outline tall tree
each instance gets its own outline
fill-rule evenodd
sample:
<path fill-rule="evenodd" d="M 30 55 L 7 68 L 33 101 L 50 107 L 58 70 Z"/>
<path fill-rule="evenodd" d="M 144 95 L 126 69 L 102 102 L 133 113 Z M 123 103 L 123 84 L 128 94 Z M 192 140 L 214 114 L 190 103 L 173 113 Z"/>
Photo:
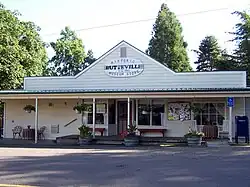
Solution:
<path fill-rule="evenodd" d="M 40 28 L 32 22 L 28 22 L 20 21 L 18 16 L 22 15 L 16 11 L 7 10 L 2 3 L 0 6 L 0 68 L 0 89 L 11 89 L 20 88 L 22 85 L 24 76 L 37 76 L 42 74 L 46 66 L 47 56 L 44 42 L 42 42 L 39 34 Z"/>
<path fill-rule="evenodd" d="M 178 72 L 191 71 L 192 69 L 190 65 L 186 49 L 187 45 L 183 38 L 182 33 L 182 27 L 175 14 L 169 10 L 166 4 L 162 4 L 154 25 L 153 26 L 152 37 L 149 43 L 148 49 L 146 51 L 147 54 L 153 58 L 166 66 L 174 71 Z"/>
<path fill-rule="evenodd" d="M 88 51 L 87 55 L 86 56 L 85 49 L 83 43 L 81 39 L 77 37 L 76 33 L 69 28 L 70 27 L 65 27 L 65 29 L 61 31 L 60 35 L 62 36 L 55 42 L 51 42 L 50 44 L 54 51 L 55 51 L 55 55 L 49 60 L 48 68 L 46 73 L 47 75 L 58 76 L 71 76 L 75 75 L 84 69 L 94 61 L 95 61 L 92 50 Z"/>
<path fill-rule="evenodd" d="M 234 38 L 231 40 L 236 44 L 236 48 L 233 53 L 233 54 L 226 56 L 229 56 L 231 61 L 232 67 L 231 65 L 230 69 L 235 70 L 243 70 L 247 72 L 247 78 L 248 86 L 250 83 L 250 15 L 245 11 L 241 12 L 237 11 L 232 13 L 236 15 L 240 18 L 240 22 L 235 25 L 235 31 L 229 33 L 234 35 Z"/>
<path fill-rule="evenodd" d="M 197 65 L 197 68 L 196 66 L 197 71 L 215 71 L 219 65 L 220 62 L 222 58 L 222 53 L 217 40 L 214 36 L 206 36 L 200 43 L 199 49 L 197 50 L 193 50 L 198 56 L 198 60 L 193 63 Z"/>

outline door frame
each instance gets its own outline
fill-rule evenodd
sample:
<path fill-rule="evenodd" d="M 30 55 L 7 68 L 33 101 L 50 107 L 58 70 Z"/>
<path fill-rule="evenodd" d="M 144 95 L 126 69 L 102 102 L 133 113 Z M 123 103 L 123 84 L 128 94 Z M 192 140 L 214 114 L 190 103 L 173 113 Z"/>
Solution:
<path fill-rule="evenodd" d="M 117 123 L 116 127 L 117 135 L 121 134 L 120 133 L 119 130 L 120 132 L 119 126 L 120 128 L 119 123 L 119 117 L 120 107 L 120 103 L 126 103 L 126 111 L 125 109 L 126 113 L 125 111 L 126 124 L 127 124 L 127 116 L 128 118 L 127 109 L 127 104 L 128 104 L 127 100 L 123 99 L 124 100 L 116 100 L 117 104 L 117 116 L 116 114 L 117 118 L 116 125 Z M 131 122 L 130 123 L 132 124 L 134 116 L 134 114 L 132 114 L 136 111 L 132 108 L 134 107 L 133 102 L 134 104 L 133 100 L 130 100 L 130 118 Z M 122 129 L 122 131 L 128 130 L 127 129 L 127 125 L 126 125 L 126 129 Z"/>

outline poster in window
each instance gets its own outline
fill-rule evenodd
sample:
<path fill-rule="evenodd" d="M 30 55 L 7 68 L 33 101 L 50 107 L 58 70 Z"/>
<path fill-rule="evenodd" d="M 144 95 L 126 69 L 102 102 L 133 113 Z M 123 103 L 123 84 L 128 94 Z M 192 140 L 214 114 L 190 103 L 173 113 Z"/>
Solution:
<path fill-rule="evenodd" d="M 190 103 L 168 103 L 168 120 L 174 121 L 175 120 L 180 120 L 182 121 L 187 120 L 191 120 L 191 114 L 190 107 Z"/>

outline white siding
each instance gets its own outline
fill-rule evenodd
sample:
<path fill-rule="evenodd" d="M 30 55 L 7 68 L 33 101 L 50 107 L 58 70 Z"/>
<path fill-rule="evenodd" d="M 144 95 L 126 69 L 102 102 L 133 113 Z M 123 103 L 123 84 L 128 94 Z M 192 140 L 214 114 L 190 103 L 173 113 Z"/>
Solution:
<path fill-rule="evenodd" d="M 78 128 L 81 123 L 81 115 L 77 114 L 73 110 L 73 105 L 74 107 L 79 100 L 39 100 L 38 111 L 38 128 L 43 127 L 41 126 L 46 126 L 47 128 L 45 132 L 45 139 L 54 139 L 59 136 L 69 135 L 74 134 L 79 134 Z M 23 128 L 27 128 L 27 125 L 31 125 L 31 128 L 34 128 L 35 116 L 34 112 L 26 113 L 23 109 L 24 105 L 30 104 L 34 105 L 36 103 L 31 100 L 6 100 L 6 121 L 4 129 L 5 138 L 12 138 L 12 130 L 15 126 L 19 125 L 23 127 Z M 51 125 L 59 125 L 59 134 L 51 134 Z M 66 127 L 63 126 L 68 123 L 76 118 L 77 120 Z M 50 102 L 54 104 L 50 108 L 48 105 Z M 105 128 L 105 125 L 96 125 L 96 128 L 100 126 Z M 88 125 L 91 127 L 93 125 Z M 95 133 L 98 135 L 98 132 Z"/>
<path fill-rule="evenodd" d="M 196 72 L 188 73 L 175 73 L 170 70 L 129 45 L 123 42 L 109 54 L 98 61 L 86 71 L 74 77 L 37 77 L 25 78 L 25 90 L 45 90 L 68 89 L 133 89 L 135 88 L 140 89 L 180 88 L 221 88 L 244 87 L 246 86 L 246 76 L 245 72 L 210 72 L 194 73 Z M 114 78 L 105 74 L 104 69 L 104 65 L 112 60 L 120 57 L 120 47 L 127 47 L 127 57 L 141 60 L 144 65 L 144 71 L 138 76 L 127 78 Z"/>
<path fill-rule="evenodd" d="M 77 129 L 81 123 L 81 119 L 80 115 L 75 113 L 72 109 L 75 104 L 80 101 L 71 99 L 63 100 L 39 100 L 39 109 L 38 120 L 39 128 L 43 126 L 47 127 L 45 134 L 46 139 L 54 139 L 59 136 L 74 134 L 78 134 L 79 133 Z M 23 109 L 24 105 L 30 104 L 34 105 L 35 104 L 34 100 L 6 100 L 6 121 L 4 125 L 4 132 L 5 138 L 12 138 L 12 130 L 17 124 L 27 129 L 27 125 L 31 125 L 31 128 L 34 128 L 34 121 L 35 117 L 34 112 L 30 113 L 26 113 Z M 188 129 L 192 124 L 192 120 L 183 122 L 179 121 L 168 121 L 167 118 L 167 110 L 165 112 L 165 124 L 162 126 L 139 126 L 139 128 L 166 128 L 167 130 L 166 137 L 182 137 L 186 132 L 187 134 Z M 235 126 L 234 117 L 237 115 L 245 115 L 244 102 L 244 98 L 235 98 L 235 105 L 233 109 L 233 124 L 235 130 Z M 181 101 L 197 102 L 226 102 L 226 98 L 224 99 L 219 98 L 209 99 L 204 98 L 202 99 L 197 99 L 193 100 L 187 99 L 182 99 Z M 59 125 L 59 134 L 51 134 L 51 125 Z M 173 102 L 180 101 L 179 99 L 169 99 L 164 102 L 166 105 L 166 110 L 167 108 L 167 102 Z M 77 117 L 77 120 L 70 125 L 66 127 L 63 126 Z M 116 125 L 112 124 L 113 128 L 109 134 L 110 135 L 116 129 Z M 108 128 L 108 126 L 102 125 L 96 125 L 97 128 L 100 127 Z M 150 136 L 154 135 L 161 136 L 160 134 L 146 134 L 146 136 Z M 228 109 L 226 109 L 226 120 L 228 120 Z M 51 108 L 48 106 L 50 102 L 54 104 Z M 107 132 L 103 135 L 107 135 Z M 88 125 L 91 127 L 93 125 Z"/>

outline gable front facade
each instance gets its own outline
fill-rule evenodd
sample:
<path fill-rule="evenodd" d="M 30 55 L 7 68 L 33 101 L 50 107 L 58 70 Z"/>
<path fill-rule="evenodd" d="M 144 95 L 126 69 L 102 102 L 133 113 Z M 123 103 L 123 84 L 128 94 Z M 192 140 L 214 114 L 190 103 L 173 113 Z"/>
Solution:
<path fill-rule="evenodd" d="M 54 77 L 24 77 L 24 90 L 8 90 L 0 92 L 2 100 L 5 104 L 4 131 L 5 138 L 12 138 L 13 134 L 13 128 L 20 126 L 25 130 L 29 124 L 36 131 L 41 127 L 46 126 L 45 135 L 46 139 L 55 139 L 56 137 L 69 135 L 78 134 L 78 128 L 81 123 L 81 115 L 77 114 L 73 111 L 73 107 L 78 103 L 83 102 L 92 106 L 96 109 L 83 115 L 84 122 L 92 128 L 96 135 L 120 135 L 127 130 L 128 125 L 135 123 L 142 136 L 160 136 L 181 137 L 187 132 L 189 128 L 202 129 L 206 125 L 214 125 L 219 128 L 216 132 L 218 136 L 220 131 L 228 131 L 228 127 L 230 122 L 227 104 L 227 97 L 235 97 L 235 103 L 232 113 L 232 121 L 235 115 L 245 115 L 245 100 L 248 89 L 246 86 L 246 73 L 241 71 L 225 72 L 195 72 L 177 73 L 172 71 L 165 66 L 149 57 L 144 53 L 125 41 L 122 41 L 98 59 L 91 65 L 76 76 Z M 27 103 L 37 107 L 37 109 L 34 114 L 25 112 L 23 108 Z M 192 111 L 188 110 L 192 105 L 196 105 L 204 109 L 202 113 L 196 114 Z M 155 110 L 145 112 L 146 106 L 153 106 Z M 149 131 L 153 129 L 158 129 L 159 131 Z"/>

